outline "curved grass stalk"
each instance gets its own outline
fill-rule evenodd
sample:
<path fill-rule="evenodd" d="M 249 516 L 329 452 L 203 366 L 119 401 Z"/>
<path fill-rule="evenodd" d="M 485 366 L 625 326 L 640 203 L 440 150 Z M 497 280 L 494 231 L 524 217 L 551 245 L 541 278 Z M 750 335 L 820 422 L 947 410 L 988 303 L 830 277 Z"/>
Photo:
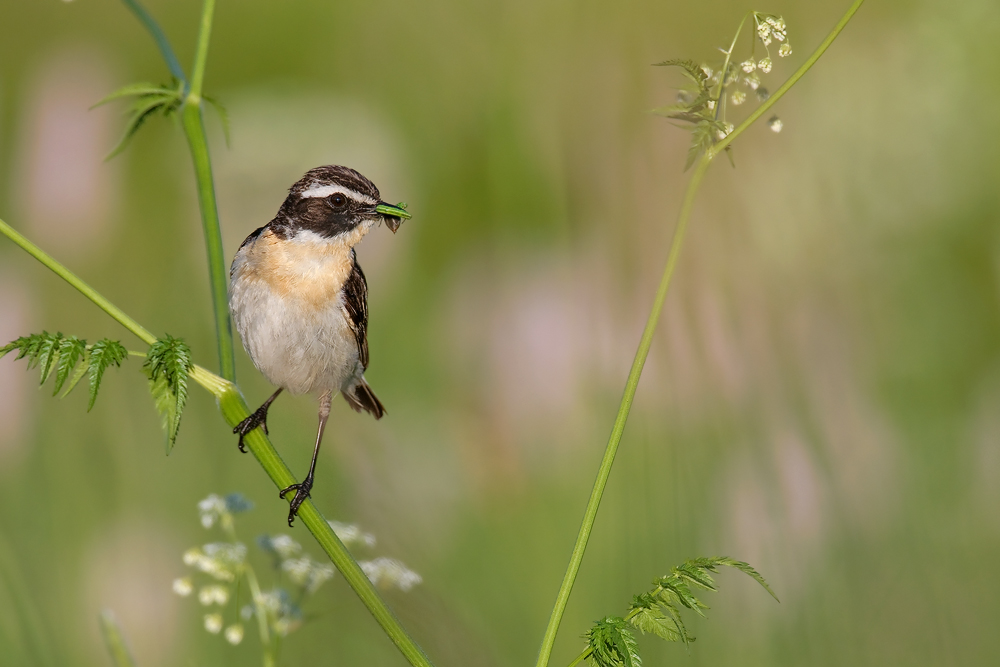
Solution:
<path fill-rule="evenodd" d="M 685 194 L 663 275 L 626 383 L 625 389 L 614 424 L 573 551 L 542 641 L 536 667 L 547 667 L 558 630 L 582 561 L 631 407 L 635 392 L 664 303 L 690 217 L 694 199 L 705 172 L 713 159 L 759 118 L 808 72 L 833 42 L 865 1 L 855 0 L 831 32 L 803 64 L 774 94 L 735 129 L 703 154 L 693 174 Z"/>
<path fill-rule="evenodd" d="M 365 574 L 310 499 L 299 508 L 298 516 L 384 631 L 413 667 L 433 667 L 428 657 L 408 634 Z M 0 232 L 8 237 L 146 343 L 151 345 L 157 338 L 73 273 L 0 219 Z M 188 376 L 215 396 L 220 411 L 229 425 L 233 427 L 251 414 L 236 384 L 195 364 Z M 243 439 L 277 489 L 282 489 L 297 481 L 261 428 L 256 429 Z"/>

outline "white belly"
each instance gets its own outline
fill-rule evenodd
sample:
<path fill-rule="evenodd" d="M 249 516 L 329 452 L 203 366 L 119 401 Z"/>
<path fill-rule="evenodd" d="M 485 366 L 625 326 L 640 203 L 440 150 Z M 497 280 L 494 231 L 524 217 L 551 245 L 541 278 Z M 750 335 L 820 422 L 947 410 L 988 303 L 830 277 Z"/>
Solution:
<path fill-rule="evenodd" d="M 344 390 L 362 376 L 357 343 L 348 321 L 339 289 L 343 282 L 339 270 L 312 271 L 306 277 L 296 276 L 295 285 L 261 279 L 259 260 L 254 259 L 256 253 L 242 257 L 242 250 L 234 262 L 230 293 L 230 311 L 245 348 L 258 370 L 273 384 L 295 394 Z"/>

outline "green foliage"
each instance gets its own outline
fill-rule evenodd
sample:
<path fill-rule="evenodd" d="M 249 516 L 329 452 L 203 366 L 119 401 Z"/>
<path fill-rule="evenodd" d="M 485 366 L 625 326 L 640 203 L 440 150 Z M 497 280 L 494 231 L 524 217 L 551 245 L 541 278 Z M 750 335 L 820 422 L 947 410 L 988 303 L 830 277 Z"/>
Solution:
<path fill-rule="evenodd" d="M 29 369 L 38 367 L 40 372 L 40 384 L 44 384 L 54 371 L 55 375 L 53 396 L 57 394 L 66 386 L 63 397 L 72 391 L 86 373 L 90 376 L 88 411 L 94 406 L 105 370 L 112 365 L 119 367 L 129 354 L 120 342 L 107 339 L 100 340 L 89 346 L 86 341 L 75 336 L 64 337 L 62 333 L 51 334 L 44 330 L 43 333 L 20 337 L 0 349 L 0 358 L 14 350 L 18 350 L 16 360 L 27 358 Z"/>
<path fill-rule="evenodd" d="M 628 627 L 626 620 L 621 617 L 609 617 L 597 622 L 586 635 L 591 653 L 588 657 L 588 661 L 596 667 L 641 667 L 641 659 L 639 655 L 637 642 Z"/>
<path fill-rule="evenodd" d="M 187 384 L 188 374 L 193 366 L 190 349 L 183 340 L 167 335 L 151 345 L 143 366 L 149 378 L 151 392 L 157 409 L 161 416 L 164 429 L 167 436 L 167 454 L 176 442 L 181 417 L 187 398 Z"/>
<path fill-rule="evenodd" d="M 110 159 L 116 156 L 126 148 L 133 137 L 147 120 L 157 113 L 169 118 L 176 113 L 185 102 L 185 81 L 174 78 L 169 85 L 158 85 L 143 82 L 126 85 L 102 99 L 93 108 L 124 98 L 134 98 L 128 107 L 126 113 L 128 120 L 122 137 L 105 159 Z M 228 112 L 218 101 L 206 95 L 200 98 L 206 102 L 218 113 L 228 146 L 229 140 L 229 123 Z"/>
<path fill-rule="evenodd" d="M 127 85 L 110 94 L 95 105 L 97 107 L 118 99 L 133 98 L 126 112 L 128 119 L 124 133 L 118 143 L 105 158 L 110 159 L 122 152 L 142 125 L 156 113 L 160 113 L 166 118 L 175 113 L 183 103 L 184 83 L 174 78 L 170 85 L 160 86 L 149 83 L 136 83 Z"/>
<path fill-rule="evenodd" d="M 717 573 L 720 567 L 732 567 L 752 577 L 777 600 L 773 592 L 762 576 L 747 563 L 726 557 L 702 558 L 689 560 L 671 569 L 670 573 L 653 581 L 655 587 L 650 591 L 634 596 L 626 617 L 609 617 L 597 622 L 586 635 L 588 647 L 576 662 L 586 657 L 594 667 L 637 667 L 641 664 L 637 643 L 628 628 L 629 624 L 644 634 L 651 634 L 667 641 L 689 644 L 696 639 L 688 633 L 681 614 L 683 607 L 705 617 L 703 610 L 709 608 L 694 594 L 692 589 L 717 590 L 712 574 Z"/>

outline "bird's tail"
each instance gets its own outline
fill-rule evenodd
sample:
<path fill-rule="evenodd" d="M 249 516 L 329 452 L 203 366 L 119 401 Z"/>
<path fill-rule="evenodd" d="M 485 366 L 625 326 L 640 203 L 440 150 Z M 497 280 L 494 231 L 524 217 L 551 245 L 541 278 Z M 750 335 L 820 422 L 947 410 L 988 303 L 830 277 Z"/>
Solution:
<path fill-rule="evenodd" d="M 358 412 L 366 411 L 373 415 L 376 419 L 380 419 L 385 413 L 385 409 L 370 387 L 362 377 L 357 383 L 350 388 L 342 392 L 344 398 L 351 408 Z"/>

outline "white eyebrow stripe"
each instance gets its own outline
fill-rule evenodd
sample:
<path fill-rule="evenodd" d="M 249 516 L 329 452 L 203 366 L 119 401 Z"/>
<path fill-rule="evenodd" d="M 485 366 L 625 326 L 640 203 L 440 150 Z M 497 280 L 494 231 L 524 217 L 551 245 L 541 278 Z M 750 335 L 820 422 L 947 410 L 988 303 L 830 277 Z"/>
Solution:
<path fill-rule="evenodd" d="M 307 198 L 324 198 L 339 193 L 357 201 L 366 202 L 372 204 L 377 204 L 372 198 L 340 185 L 323 185 L 315 184 L 302 192 L 300 197 Z"/>

